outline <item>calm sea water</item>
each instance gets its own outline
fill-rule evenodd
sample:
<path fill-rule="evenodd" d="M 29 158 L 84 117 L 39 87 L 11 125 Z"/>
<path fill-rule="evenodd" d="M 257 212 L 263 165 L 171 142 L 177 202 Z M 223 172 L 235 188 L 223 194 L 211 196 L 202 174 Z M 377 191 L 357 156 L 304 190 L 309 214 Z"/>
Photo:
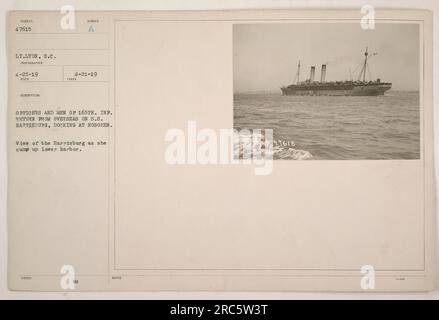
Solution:
<path fill-rule="evenodd" d="M 234 128 L 239 129 L 273 129 L 275 141 L 293 141 L 295 146 L 288 145 L 275 148 L 274 159 L 301 159 L 297 155 L 306 155 L 306 159 L 382 159 L 418 159 L 420 155 L 420 125 L 419 92 L 400 92 L 390 91 L 385 96 L 371 97 L 352 97 L 344 96 L 340 97 L 320 96 L 283 96 L 279 93 L 269 93 L 235 94 L 234 99 Z"/>

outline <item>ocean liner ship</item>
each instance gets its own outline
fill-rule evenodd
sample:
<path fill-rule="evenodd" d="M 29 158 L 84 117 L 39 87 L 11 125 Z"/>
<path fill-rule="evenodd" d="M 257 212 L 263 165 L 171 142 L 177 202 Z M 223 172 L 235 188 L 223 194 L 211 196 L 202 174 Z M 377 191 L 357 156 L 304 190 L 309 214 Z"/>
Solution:
<path fill-rule="evenodd" d="M 315 81 L 315 66 L 311 66 L 310 77 L 304 81 L 300 81 L 300 60 L 298 66 L 295 83 L 285 87 L 281 87 L 282 95 L 300 95 L 311 96 L 315 95 L 336 96 L 373 96 L 384 95 L 385 92 L 391 88 L 392 83 L 382 82 L 379 78 L 374 81 L 366 81 L 366 73 L 368 69 L 368 61 L 370 57 L 376 55 L 376 53 L 369 55 L 368 48 L 366 48 L 364 61 L 357 81 L 350 80 L 342 81 L 326 81 L 326 64 L 323 64 L 321 68 L 321 77 L 320 81 Z"/>

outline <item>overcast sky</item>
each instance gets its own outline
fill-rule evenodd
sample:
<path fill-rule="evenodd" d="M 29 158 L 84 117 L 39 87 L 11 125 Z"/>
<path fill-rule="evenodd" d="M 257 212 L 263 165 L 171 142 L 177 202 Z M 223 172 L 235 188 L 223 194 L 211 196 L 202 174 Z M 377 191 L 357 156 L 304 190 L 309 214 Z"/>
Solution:
<path fill-rule="evenodd" d="M 257 91 L 273 91 L 278 90 L 280 86 L 291 84 L 295 77 L 298 60 L 301 59 L 301 81 L 309 77 L 311 64 L 316 66 L 316 80 L 320 80 L 320 71 L 322 63 L 328 62 L 326 80 L 344 80 L 349 79 L 349 70 L 351 69 L 353 80 L 357 79 L 361 68 L 354 69 L 363 61 L 365 48 L 369 46 L 369 53 L 375 52 L 379 54 L 370 59 L 369 65 L 373 80 L 380 77 L 382 81 L 394 83 L 392 88 L 396 90 L 418 90 L 419 84 L 419 26 L 415 24 L 376 23 L 375 30 L 363 30 L 359 23 L 271 23 L 267 24 L 242 24 L 234 25 L 234 92 Z"/>

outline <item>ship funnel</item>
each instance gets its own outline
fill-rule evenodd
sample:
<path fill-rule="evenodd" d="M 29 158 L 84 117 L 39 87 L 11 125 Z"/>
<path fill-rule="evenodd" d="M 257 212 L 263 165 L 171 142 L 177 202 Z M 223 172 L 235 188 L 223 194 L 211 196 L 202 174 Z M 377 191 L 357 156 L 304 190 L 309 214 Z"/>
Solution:
<path fill-rule="evenodd" d="M 314 82 L 315 74 L 315 66 L 311 66 L 310 77 L 310 81 L 311 83 Z"/>
<path fill-rule="evenodd" d="M 321 83 L 324 83 L 325 82 L 326 74 L 326 64 L 323 64 L 321 68 Z"/>

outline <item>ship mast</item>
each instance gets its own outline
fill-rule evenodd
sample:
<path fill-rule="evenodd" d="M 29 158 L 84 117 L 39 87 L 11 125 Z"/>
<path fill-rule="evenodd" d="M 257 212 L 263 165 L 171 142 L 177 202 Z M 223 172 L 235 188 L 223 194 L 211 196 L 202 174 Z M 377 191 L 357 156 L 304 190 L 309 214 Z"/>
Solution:
<path fill-rule="evenodd" d="M 301 67 L 300 62 L 300 61 L 299 59 L 297 73 L 296 77 L 297 81 L 296 84 L 299 84 L 300 78 L 300 65 Z"/>
<path fill-rule="evenodd" d="M 368 47 L 366 47 L 366 49 L 365 54 L 364 52 L 365 57 L 362 69 L 359 76 L 359 81 L 362 77 L 362 81 L 365 82 L 366 80 L 366 74 L 368 66 L 367 63 L 368 63 L 369 55 L 368 51 Z M 377 54 L 378 53 L 374 53 L 370 56 L 373 56 Z"/>
<path fill-rule="evenodd" d="M 366 47 L 366 50 L 364 56 L 365 54 L 365 57 L 363 69 L 363 82 L 365 82 L 366 72 L 367 67 L 368 51 L 368 47 Z"/>

